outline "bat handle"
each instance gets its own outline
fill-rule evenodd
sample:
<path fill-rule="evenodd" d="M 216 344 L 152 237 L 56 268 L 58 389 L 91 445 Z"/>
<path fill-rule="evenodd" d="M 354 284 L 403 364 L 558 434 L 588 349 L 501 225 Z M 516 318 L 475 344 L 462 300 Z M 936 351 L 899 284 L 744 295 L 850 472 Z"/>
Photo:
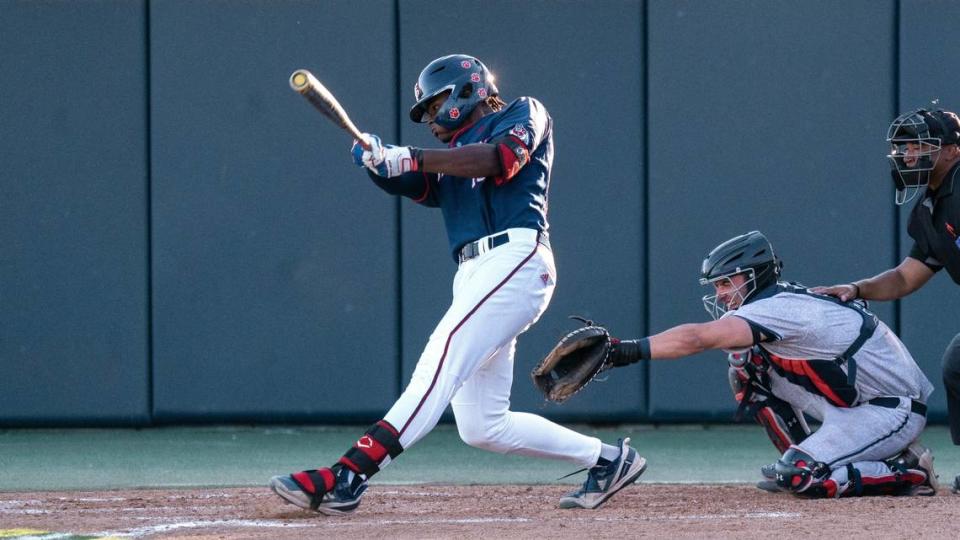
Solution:
<path fill-rule="evenodd" d="M 371 150 L 371 145 L 367 143 L 367 142 L 358 132 L 354 137 L 357 142 L 364 150 L 369 151 Z"/>

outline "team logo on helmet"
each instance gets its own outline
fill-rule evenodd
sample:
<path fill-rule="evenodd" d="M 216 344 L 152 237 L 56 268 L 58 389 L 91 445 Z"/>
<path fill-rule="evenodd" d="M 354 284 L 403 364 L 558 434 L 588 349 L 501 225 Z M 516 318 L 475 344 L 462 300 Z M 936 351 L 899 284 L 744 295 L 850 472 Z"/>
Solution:
<path fill-rule="evenodd" d="M 414 88 L 416 100 L 418 101 L 422 98 L 423 94 L 422 88 L 420 87 L 419 82 L 415 84 L 415 88 Z"/>
<path fill-rule="evenodd" d="M 449 110 L 449 115 L 451 119 L 458 119 L 460 116 L 460 112 L 459 108 L 455 107 L 454 107 Z"/>
<path fill-rule="evenodd" d="M 471 62 L 467 60 L 463 60 L 461 63 L 462 68 L 467 69 L 469 69 L 472 65 L 472 63 Z"/>
<path fill-rule="evenodd" d="M 480 82 L 480 74 L 475 72 L 471 74 L 470 78 L 472 82 L 477 83 L 475 82 Z"/>
<path fill-rule="evenodd" d="M 486 88 L 478 88 L 477 93 L 478 97 L 482 98 L 486 98 L 487 96 L 487 92 Z"/>

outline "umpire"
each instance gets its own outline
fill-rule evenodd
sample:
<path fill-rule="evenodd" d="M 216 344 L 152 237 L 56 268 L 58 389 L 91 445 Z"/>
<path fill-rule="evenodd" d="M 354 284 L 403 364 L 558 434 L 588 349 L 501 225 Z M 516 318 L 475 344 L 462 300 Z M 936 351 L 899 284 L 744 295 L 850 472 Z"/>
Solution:
<path fill-rule="evenodd" d="M 887 139 L 891 144 L 890 162 L 892 175 L 896 188 L 896 204 L 901 205 L 921 195 L 913 207 L 908 222 L 908 233 L 915 242 L 908 256 L 896 267 L 873 277 L 846 284 L 815 288 L 813 292 L 829 294 L 844 300 L 859 298 L 871 300 L 892 300 L 904 297 L 924 286 L 936 272 L 944 268 L 956 284 L 960 284 L 960 158 L 960 120 L 955 113 L 942 110 L 931 111 L 920 109 L 900 115 L 890 126 Z M 946 391 L 951 436 L 955 445 L 960 445 L 960 333 L 953 338 L 942 359 L 943 379 Z M 960 493 L 960 474 L 953 483 L 953 493 Z"/>

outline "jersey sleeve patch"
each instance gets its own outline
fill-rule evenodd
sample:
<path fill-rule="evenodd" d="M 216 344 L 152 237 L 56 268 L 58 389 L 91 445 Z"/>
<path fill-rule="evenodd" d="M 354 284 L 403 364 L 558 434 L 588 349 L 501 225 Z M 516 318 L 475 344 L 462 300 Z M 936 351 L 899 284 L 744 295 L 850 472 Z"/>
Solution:
<path fill-rule="evenodd" d="M 498 186 L 510 181 L 530 160 L 530 156 L 528 148 L 522 139 L 514 134 L 517 128 L 524 129 L 518 124 L 508 135 L 492 142 L 497 146 L 501 167 L 501 172 L 499 176 L 495 177 L 495 183 Z M 524 130 L 523 132 L 525 137 L 529 137 L 528 133 Z"/>
<path fill-rule="evenodd" d="M 509 134 L 514 137 L 521 141 L 525 146 L 530 146 L 530 136 L 527 130 L 524 125 L 518 123 L 514 127 L 510 129 Z"/>

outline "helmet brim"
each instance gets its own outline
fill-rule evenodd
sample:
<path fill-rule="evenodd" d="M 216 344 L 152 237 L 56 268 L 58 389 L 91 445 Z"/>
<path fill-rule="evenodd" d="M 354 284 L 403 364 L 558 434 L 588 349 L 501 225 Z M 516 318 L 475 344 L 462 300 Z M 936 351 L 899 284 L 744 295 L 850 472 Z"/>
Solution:
<path fill-rule="evenodd" d="M 427 113 L 426 108 L 430 101 L 445 92 L 452 92 L 454 85 L 449 85 L 439 89 L 433 93 L 423 97 L 414 105 L 410 108 L 409 115 L 410 119 L 415 123 L 424 123 L 423 116 Z"/>

